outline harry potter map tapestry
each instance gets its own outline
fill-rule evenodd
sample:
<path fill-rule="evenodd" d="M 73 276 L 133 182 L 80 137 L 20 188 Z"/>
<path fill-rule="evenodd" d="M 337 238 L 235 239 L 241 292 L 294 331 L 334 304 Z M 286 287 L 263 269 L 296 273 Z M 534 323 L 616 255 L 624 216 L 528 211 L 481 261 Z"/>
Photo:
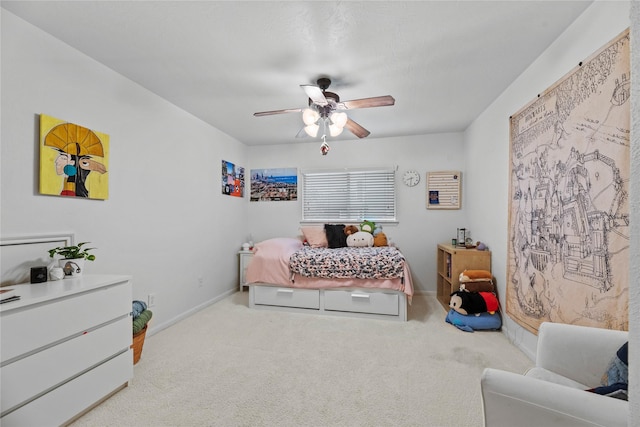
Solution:
<path fill-rule="evenodd" d="M 630 239 L 628 194 L 630 170 L 630 37 L 628 29 L 510 118 L 510 183 L 506 311 L 510 317 L 535 334 L 543 321 L 591 326 L 628 331 L 629 243 Z"/>

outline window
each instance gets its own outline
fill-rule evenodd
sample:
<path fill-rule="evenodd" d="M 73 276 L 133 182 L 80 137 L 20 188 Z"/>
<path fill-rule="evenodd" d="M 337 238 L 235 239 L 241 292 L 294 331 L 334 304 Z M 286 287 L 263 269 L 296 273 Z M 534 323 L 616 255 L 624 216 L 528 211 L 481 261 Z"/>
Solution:
<path fill-rule="evenodd" d="M 325 171 L 303 171 L 302 198 L 302 221 L 319 222 L 360 222 L 365 219 L 376 222 L 396 222 L 395 168 L 375 168 L 373 169 L 348 169 Z"/>

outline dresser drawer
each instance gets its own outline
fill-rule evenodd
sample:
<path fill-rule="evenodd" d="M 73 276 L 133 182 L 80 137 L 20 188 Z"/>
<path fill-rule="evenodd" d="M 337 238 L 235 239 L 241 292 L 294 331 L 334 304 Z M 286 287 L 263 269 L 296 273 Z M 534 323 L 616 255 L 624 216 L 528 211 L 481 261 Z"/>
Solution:
<path fill-rule="evenodd" d="M 255 304 L 268 305 L 314 309 L 319 309 L 320 305 L 320 297 L 319 290 L 299 289 L 265 286 L 254 286 L 255 297 L 254 300 Z"/>
<path fill-rule="evenodd" d="M 4 416 L 0 420 L 1 427 L 23 427 L 64 425 L 84 410 L 99 402 L 114 391 L 127 384 L 133 376 L 133 350 L 128 350 L 88 371 L 82 375 L 40 396 L 31 402 Z"/>
<path fill-rule="evenodd" d="M 91 328 L 109 321 L 131 312 L 131 283 L 125 280 L 119 283 L 66 296 L 30 306 L 24 309 L 18 309 L 2 312 L 2 320 L 0 324 L 2 343 L 0 350 L 2 364 L 25 353 L 34 351 L 82 333 Z"/>
<path fill-rule="evenodd" d="M 398 316 L 399 312 L 399 294 L 376 292 L 368 292 L 360 290 L 355 291 L 343 290 L 324 290 L 324 308 L 328 311 L 338 311 L 381 314 Z"/>
<path fill-rule="evenodd" d="M 116 321 L 85 333 L 74 338 L 1 367 L 0 374 L 2 381 L 1 407 L 3 412 L 8 410 L 36 395 L 43 390 L 48 390 L 69 380 L 84 371 L 114 356 L 129 349 L 132 341 L 131 322 L 129 315 L 125 315 Z"/>

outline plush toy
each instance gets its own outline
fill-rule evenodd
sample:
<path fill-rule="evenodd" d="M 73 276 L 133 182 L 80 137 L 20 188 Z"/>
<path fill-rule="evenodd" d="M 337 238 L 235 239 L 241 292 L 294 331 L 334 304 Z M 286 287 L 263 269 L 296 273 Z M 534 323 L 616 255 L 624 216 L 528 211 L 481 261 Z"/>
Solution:
<path fill-rule="evenodd" d="M 467 291 L 474 292 L 495 292 L 492 273 L 486 270 L 464 270 L 459 276 L 460 290 L 466 289 Z"/>
<path fill-rule="evenodd" d="M 459 291 L 478 292 L 495 292 L 495 288 L 492 280 L 487 281 L 478 281 L 463 283 L 460 284 Z"/>
<path fill-rule="evenodd" d="M 466 332 L 474 332 L 474 330 L 499 330 L 502 325 L 500 314 L 498 312 L 492 313 L 487 312 L 468 315 L 464 315 L 457 312 L 453 309 L 450 309 L 446 317 L 445 321 L 453 325 L 459 329 Z"/>
<path fill-rule="evenodd" d="M 347 236 L 347 247 L 372 247 L 374 244 L 374 239 L 373 235 L 367 232 L 362 231 L 358 231 L 358 232 L 351 234 Z"/>
<path fill-rule="evenodd" d="M 373 242 L 373 246 L 378 247 L 384 246 L 388 246 L 388 241 L 386 235 L 382 232 L 380 232 L 375 235 L 374 234 Z"/>
<path fill-rule="evenodd" d="M 360 224 L 360 230 L 364 232 L 369 232 L 367 233 L 373 234 L 376 227 L 374 222 L 366 220 Z"/>
<path fill-rule="evenodd" d="M 345 235 L 349 236 L 350 235 L 355 233 L 359 231 L 357 227 L 353 225 L 347 225 L 346 227 L 345 225 L 344 231 Z"/>
<path fill-rule="evenodd" d="M 449 306 L 459 313 L 464 315 L 487 312 L 494 312 L 498 310 L 499 304 L 496 295 L 490 292 L 471 292 L 464 290 L 451 293 L 451 297 Z"/>
<path fill-rule="evenodd" d="M 493 279 L 492 273 L 486 270 L 465 270 L 460 273 L 459 277 L 459 281 L 462 283 L 466 282 L 481 281 L 485 281 Z"/>

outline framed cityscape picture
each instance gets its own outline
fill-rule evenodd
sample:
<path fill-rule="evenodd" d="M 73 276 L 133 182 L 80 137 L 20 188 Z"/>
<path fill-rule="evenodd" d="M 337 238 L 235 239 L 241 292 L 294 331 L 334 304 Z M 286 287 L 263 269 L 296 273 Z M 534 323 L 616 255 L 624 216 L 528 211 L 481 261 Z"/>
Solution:
<path fill-rule="evenodd" d="M 290 201 L 297 200 L 297 168 L 274 168 L 272 169 L 251 169 L 251 195 L 250 199 L 252 202 L 263 201 Z"/>

